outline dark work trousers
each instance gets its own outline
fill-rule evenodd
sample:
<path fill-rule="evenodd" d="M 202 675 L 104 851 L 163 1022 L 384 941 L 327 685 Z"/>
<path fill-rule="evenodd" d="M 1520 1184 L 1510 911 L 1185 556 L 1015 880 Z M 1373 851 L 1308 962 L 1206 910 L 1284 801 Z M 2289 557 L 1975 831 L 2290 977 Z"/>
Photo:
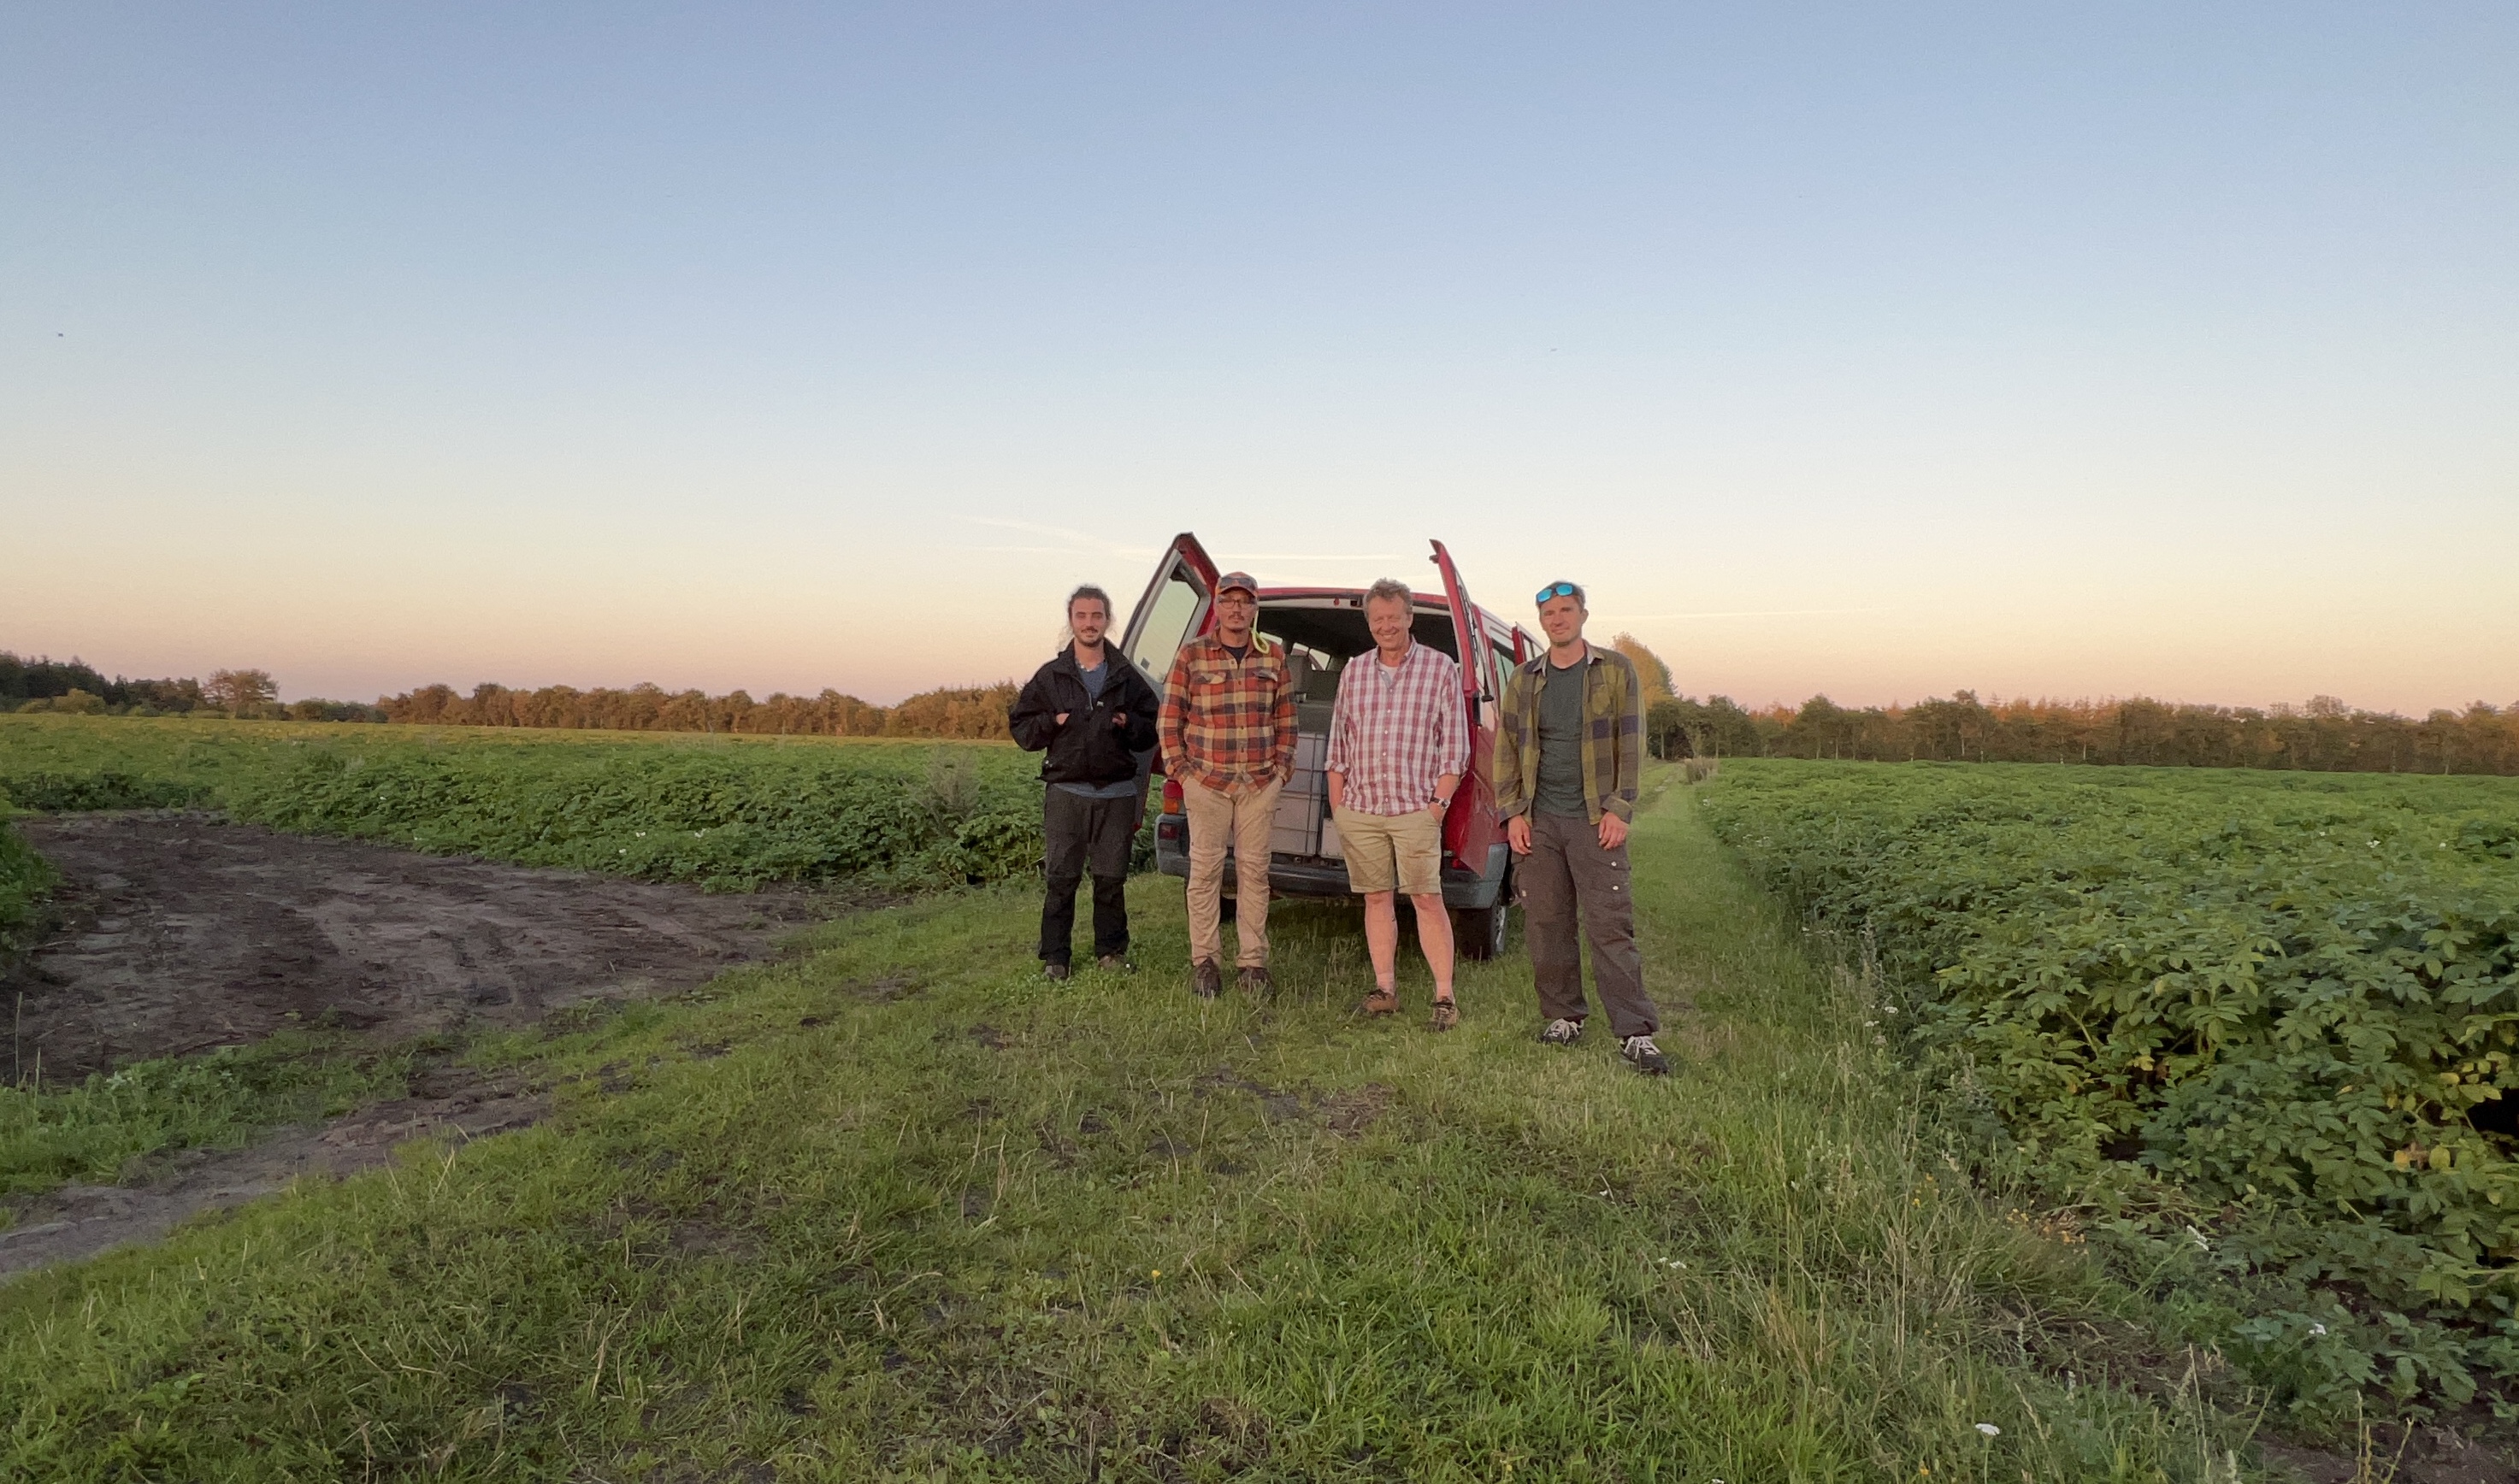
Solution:
<path fill-rule="evenodd" d="M 1044 812 L 1046 897 L 1042 913 L 1039 958 L 1046 963 L 1070 964 L 1078 887 L 1088 866 L 1093 880 L 1094 953 L 1097 957 L 1125 953 L 1129 944 L 1125 889 L 1140 805 L 1136 796 L 1092 800 L 1051 784 L 1045 791 Z"/>
<path fill-rule="evenodd" d="M 1654 1034 L 1658 1028 L 1658 1011 L 1644 991 L 1640 954 L 1636 944 L 1629 860 L 1626 849 L 1605 850 L 1599 842 L 1598 827 L 1586 818 L 1534 813 L 1530 814 L 1531 851 L 1514 863 L 1515 879 L 1525 915 L 1525 933 L 1542 1017 L 1582 1022 L 1588 1014 L 1582 982 L 1578 931 L 1591 947 L 1595 985 L 1616 1037 Z"/>

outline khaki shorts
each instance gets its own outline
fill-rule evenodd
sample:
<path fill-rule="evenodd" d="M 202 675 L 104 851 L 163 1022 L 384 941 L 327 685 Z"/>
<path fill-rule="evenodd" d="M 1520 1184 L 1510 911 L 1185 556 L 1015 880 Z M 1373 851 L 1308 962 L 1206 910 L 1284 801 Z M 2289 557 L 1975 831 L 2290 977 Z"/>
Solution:
<path fill-rule="evenodd" d="M 1334 812 L 1351 891 L 1364 894 L 1394 891 L 1412 896 L 1439 895 L 1440 818 L 1429 809 L 1396 816 L 1377 815 L 1340 808 Z"/>

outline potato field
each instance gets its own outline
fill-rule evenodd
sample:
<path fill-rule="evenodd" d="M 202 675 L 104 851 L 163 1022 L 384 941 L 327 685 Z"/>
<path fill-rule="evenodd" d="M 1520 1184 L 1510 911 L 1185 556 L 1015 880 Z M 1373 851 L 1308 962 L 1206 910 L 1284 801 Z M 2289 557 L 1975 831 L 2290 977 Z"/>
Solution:
<path fill-rule="evenodd" d="M 2233 771 L 1764 763 L 1728 764 L 1703 805 L 1717 831 L 1878 975 L 1879 1033 L 1918 1052 L 1959 1099 L 1992 1114 L 2020 1171 L 2054 1198 L 2128 1232 L 2168 1232 L 2212 1254 L 2224 1269 L 2288 1294 L 2247 1333 L 2351 1375 L 2383 1359 L 2402 1383 L 2465 1392 L 2478 1373 L 2519 1370 L 2512 1317 L 2519 1288 L 2519 786 L 2497 779 L 2274 776 Z"/>
<path fill-rule="evenodd" d="M 0 951 L 4 951 L 32 925 L 36 899 L 49 884 L 51 872 L 45 863 L 9 828 L 10 808 L 5 800 L 0 800 Z"/>
<path fill-rule="evenodd" d="M 529 865 L 569 867 L 740 891 L 769 883 L 861 878 L 903 887 L 997 881 L 1033 868 L 1040 851 L 1037 762 L 1002 744 L 856 742 L 502 730 L 15 716 L 0 719 L 0 799 L 28 810 L 214 806 L 236 818 L 297 833 L 350 837 L 433 852 L 466 852 Z"/>

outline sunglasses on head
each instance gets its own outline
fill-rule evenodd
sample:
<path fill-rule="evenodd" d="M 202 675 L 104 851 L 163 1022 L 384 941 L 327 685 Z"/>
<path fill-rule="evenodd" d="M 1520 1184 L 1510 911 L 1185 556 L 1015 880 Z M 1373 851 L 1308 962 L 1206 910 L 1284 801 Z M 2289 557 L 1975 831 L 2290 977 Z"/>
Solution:
<path fill-rule="evenodd" d="M 1569 582 L 1558 582 L 1540 589 L 1535 596 L 1534 605 L 1543 604 L 1554 597 L 1573 596 L 1580 600 L 1580 591 L 1576 585 Z"/>

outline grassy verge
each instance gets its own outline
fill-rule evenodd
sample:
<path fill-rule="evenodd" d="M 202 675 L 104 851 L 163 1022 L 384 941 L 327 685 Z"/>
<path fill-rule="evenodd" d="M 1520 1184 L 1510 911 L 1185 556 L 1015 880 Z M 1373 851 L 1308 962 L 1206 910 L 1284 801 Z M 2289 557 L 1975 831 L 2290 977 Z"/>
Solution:
<path fill-rule="evenodd" d="M 249 1046 L 222 1048 L 202 1056 L 146 1061 L 66 1086 L 24 1082 L 0 1088 L 0 1197 L 34 1193 L 73 1180 L 105 1184 L 134 1174 L 149 1157 L 190 1148 L 238 1149 L 277 1126 L 320 1120 L 376 1100 L 402 1096 L 428 1048 L 409 1044 L 379 1048 L 341 1034 L 291 1030 Z"/>
<path fill-rule="evenodd" d="M 1464 974 L 1465 1026 L 1447 1037 L 1348 1016 L 1366 978 L 1353 915 L 1309 905 L 1278 913 L 1278 1001 L 1197 1003 L 1183 992 L 1178 885 L 1145 877 L 1131 885 L 1144 972 L 1044 985 L 1028 955 L 1036 899 L 1015 887 L 958 894 L 830 924 L 805 959 L 731 972 L 700 1002 L 634 1007 L 604 1026 L 508 1047 L 543 1060 L 561 1090 L 553 1121 L 334 1186 L 306 1189 L 166 1243 L 0 1289 L 0 1389 L 8 1471 L 30 1477 L 398 1478 L 738 1478 L 2192 1479 L 2229 1477 L 2241 1436 L 2172 1378 L 2146 1398 L 2118 1384 L 2148 1358 L 2089 1337 L 2137 1334 L 2084 1250 L 1981 1200 L 1914 1120 L 1862 1023 L 1860 995 L 1802 952 L 1799 930 L 1740 872 L 1689 808 L 1659 808 L 1637 831 L 1638 894 L 1653 981 L 1686 1069 L 1667 1083 L 1633 1076 L 1606 1046 L 1540 1048 L 1520 955 Z"/>

